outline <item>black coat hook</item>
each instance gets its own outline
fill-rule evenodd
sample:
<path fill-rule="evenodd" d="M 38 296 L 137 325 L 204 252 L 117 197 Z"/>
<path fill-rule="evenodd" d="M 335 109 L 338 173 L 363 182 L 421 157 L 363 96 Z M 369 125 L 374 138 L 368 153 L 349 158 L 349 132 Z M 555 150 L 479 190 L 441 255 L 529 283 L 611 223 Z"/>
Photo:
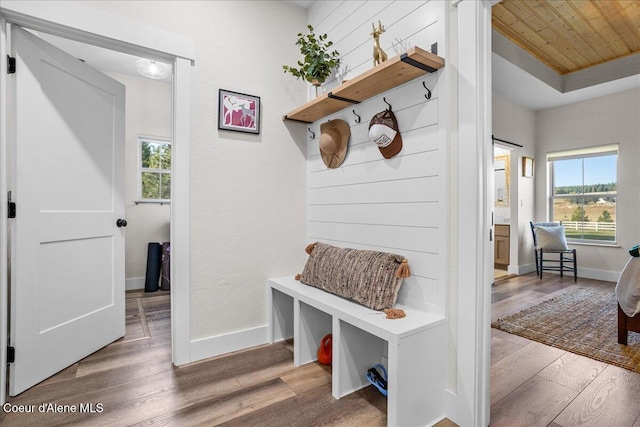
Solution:
<path fill-rule="evenodd" d="M 388 103 L 385 96 L 384 98 L 383 96 L 383 101 L 387 104 L 389 108 L 387 109 L 392 110 L 392 108 L 391 104 Z"/>
<path fill-rule="evenodd" d="M 427 99 L 431 99 L 432 94 L 428 87 L 427 87 L 425 82 L 422 82 L 423 87 L 427 90 L 427 94 L 425 94 L 425 98 Z"/>
<path fill-rule="evenodd" d="M 311 139 L 315 139 L 316 135 L 315 136 L 315 132 L 313 132 L 309 127 L 308 130 L 309 131 L 311 135 Z"/>
<path fill-rule="evenodd" d="M 352 110 L 354 115 L 358 118 L 354 121 L 357 123 L 360 123 L 361 121 L 361 117 L 355 112 L 355 108 L 354 110 Z"/>

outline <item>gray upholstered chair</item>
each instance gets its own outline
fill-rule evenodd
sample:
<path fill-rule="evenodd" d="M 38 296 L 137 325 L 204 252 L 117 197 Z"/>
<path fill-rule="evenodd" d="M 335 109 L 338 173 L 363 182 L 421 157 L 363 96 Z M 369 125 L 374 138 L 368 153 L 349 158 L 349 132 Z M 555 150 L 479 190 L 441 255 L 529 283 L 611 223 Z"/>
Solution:
<path fill-rule="evenodd" d="M 540 279 L 542 279 L 543 270 L 552 271 L 559 271 L 561 278 L 565 271 L 573 272 L 574 278 L 574 282 L 577 282 L 577 258 L 575 249 L 570 249 L 567 244 L 564 228 L 560 222 L 546 222 L 536 223 L 530 222 L 530 225 L 533 237 L 536 267 L 536 271 Z"/>

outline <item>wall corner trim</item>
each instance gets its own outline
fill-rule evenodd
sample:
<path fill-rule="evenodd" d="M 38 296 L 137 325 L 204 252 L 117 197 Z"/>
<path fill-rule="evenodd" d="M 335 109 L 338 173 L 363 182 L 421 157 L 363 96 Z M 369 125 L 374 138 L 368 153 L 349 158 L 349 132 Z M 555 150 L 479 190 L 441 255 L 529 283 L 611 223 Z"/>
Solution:
<path fill-rule="evenodd" d="M 257 327 L 220 335 L 197 339 L 191 341 L 191 348 L 190 352 L 191 358 L 190 362 L 193 362 L 257 346 L 262 345 L 267 343 L 267 339 L 268 325 Z"/>

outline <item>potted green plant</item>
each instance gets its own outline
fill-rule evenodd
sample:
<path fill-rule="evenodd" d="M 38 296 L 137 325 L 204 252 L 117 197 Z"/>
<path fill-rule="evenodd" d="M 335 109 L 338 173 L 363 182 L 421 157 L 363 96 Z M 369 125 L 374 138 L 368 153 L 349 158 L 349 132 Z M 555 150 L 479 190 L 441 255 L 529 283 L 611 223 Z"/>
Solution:
<path fill-rule="evenodd" d="M 284 72 L 288 72 L 298 78 L 302 78 L 317 87 L 324 82 L 331 73 L 340 63 L 339 52 L 335 50 L 331 52 L 328 51 L 334 42 L 327 41 L 327 33 L 316 37 L 312 26 L 308 25 L 309 34 L 305 36 L 301 33 L 298 33 L 298 38 L 296 45 L 300 46 L 300 51 L 304 58 L 297 63 L 299 67 L 283 66 Z"/>

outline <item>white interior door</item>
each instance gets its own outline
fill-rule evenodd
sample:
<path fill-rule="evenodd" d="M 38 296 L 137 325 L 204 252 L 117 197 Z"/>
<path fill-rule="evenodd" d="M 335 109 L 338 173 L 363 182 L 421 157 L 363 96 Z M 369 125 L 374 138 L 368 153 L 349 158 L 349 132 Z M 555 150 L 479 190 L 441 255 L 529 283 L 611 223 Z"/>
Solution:
<path fill-rule="evenodd" d="M 116 221 L 124 216 L 124 130 L 125 90 L 124 86 L 15 25 L 11 32 L 12 52 L 16 59 L 16 73 L 9 76 L 11 122 L 15 131 L 9 143 L 15 166 L 12 198 L 17 204 L 17 217 L 11 221 L 11 286 L 10 345 L 15 347 L 15 362 L 10 365 L 10 395 L 16 395 L 124 335 L 125 331 L 124 292 L 124 228 L 116 227 Z"/>

